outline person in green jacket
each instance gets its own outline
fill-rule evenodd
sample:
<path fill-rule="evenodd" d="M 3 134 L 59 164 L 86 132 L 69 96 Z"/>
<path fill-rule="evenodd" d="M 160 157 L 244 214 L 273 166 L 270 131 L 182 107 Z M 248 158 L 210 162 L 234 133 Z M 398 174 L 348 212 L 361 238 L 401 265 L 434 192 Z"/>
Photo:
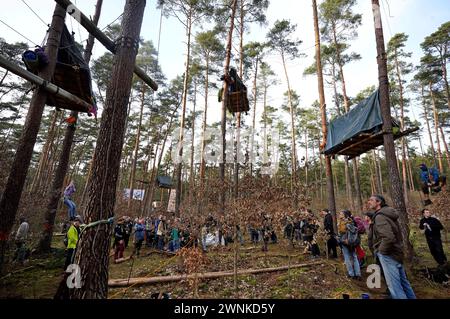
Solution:
<path fill-rule="evenodd" d="M 80 230 L 80 223 L 81 221 L 79 217 L 75 217 L 75 218 L 72 223 L 72 224 L 68 230 L 67 235 L 66 259 L 64 269 L 66 270 L 69 265 L 72 264 L 75 253 L 75 249 L 76 249 L 79 238 Z"/>

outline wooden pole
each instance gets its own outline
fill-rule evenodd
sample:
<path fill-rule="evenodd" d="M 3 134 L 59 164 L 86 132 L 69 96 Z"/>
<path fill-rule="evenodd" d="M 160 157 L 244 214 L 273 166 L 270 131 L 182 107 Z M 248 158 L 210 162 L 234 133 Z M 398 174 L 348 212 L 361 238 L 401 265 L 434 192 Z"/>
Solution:
<path fill-rule="evenodd" d="M 142 278 L 118 279 L 113 279 L 109 280 L 108 285 L 110 287 L 126 287 L 131 285 L 144 284 L 149 284 L 164 283 L 185 280 L 196 278 L 201 279 L 214 279 L 224 277 L 229 277 L 234 275 L 234 271 L 220 271 L 222 272 L 217 272 L 199 273 L 169 276 L 165 276 Z M 241 270 L 236 273 L 239 275 L 257 274 L 261 273 L 274 272 L 287 270 L 290 268 L 299 268 L 322 265 L 324 262 L 315 262 L 308 264 L 296 264 L 288 266 L 284 266 L 268 268 L 256 269 Z"/>
<path fill-rule="evenodd" d="M 91 113 L 94 109 L 92 105 L 86 102 L 78 97 L 46 80 L 43 78 L 30 72 L 29 71 L 18 66 L 4 57 L 0 55 L 0 66 L 38 86 L 47 92 L 55 95 L 73 103 L 81 107 L 84 112 Z"/>
<path fill-rule="evenodd" d="M 80 11 L 68 0 L 54 0 L 66 10 L 72 8 L 71 12 L 67 12 L 71 15 L 91 34 L 111 52 L 116 55 L 117 49 L 116 44 L 110 39 L 86 16 Z M 144 82 L 151 87 L 154 91 L 158 91 L 158 84 L 147 75 L 143 69 L 135 65 L 133 70 L 136 75 Z"/>

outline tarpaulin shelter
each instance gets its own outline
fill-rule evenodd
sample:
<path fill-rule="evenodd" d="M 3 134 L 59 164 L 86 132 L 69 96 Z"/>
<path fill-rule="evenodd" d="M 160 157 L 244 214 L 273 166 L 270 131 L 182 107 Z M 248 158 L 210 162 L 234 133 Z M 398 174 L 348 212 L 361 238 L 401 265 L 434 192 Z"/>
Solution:
<path fill-rule="evenodd" d="M 171 189 L 171 188 L 173 185 L 171 178 L 168 176 L 157 176 L 157 180 L 156 180 L 158 187 L 162 188 Z"/>
<path fill-rule="evenodd" d="M 347 155 L 350 159 L 360 155 L 383 144 L 383 132 L 382 128 L 383 122 L 381 112 L 379 94 L 379 89 L 370 96 L 358 104 L 347 113 L 334 119 L 327 125 L 327 143 L 323 153 L 326 155 Z M 394 140 L 420 129 L 416 127 L 401 132 L 399 123 L 392 117 L 392 123 Z"/>
<path fill-rule="evenodd" d="M 65 25 L 61 35 L 60 46 L 58 50 L 57 60 L 52 82 L 56 85 L 75 95 L 93 106 L 92 110 L 89 111 L 96 115 L 97 109 L 94 96 L 92 89 L 92 84 L 90 71 L 88 63 L 86 63 L 81 52 L 68 29 Z M 73 110 L 81 112 L 85 112 L 86 110 L 75 104 L 54 95 L 48 95 L 46 104 L 50 106 L 54 106 L 58 108 Z"/>

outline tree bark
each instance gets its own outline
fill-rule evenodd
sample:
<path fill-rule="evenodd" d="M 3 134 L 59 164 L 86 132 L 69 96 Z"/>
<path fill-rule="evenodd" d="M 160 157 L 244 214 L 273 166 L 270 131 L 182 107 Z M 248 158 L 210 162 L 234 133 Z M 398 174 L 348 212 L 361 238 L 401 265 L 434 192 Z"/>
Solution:
<path fill-rule="evenodd" d="M 388 170 L 389 186 L 394 208 L 398 211 L 400 216 L 399 220 L 403 241 L 403 245 L 405 256 L 407 261 L 411 262 L 414 253 L 413 248 L 409 240 L 409 222 L 406 207 L 404 200 L 403 191 L 396 160 L 395 148 L 392 130 L 389 90 L 389 83 L 387 71 L 387 59 L 385 50 L 381 16 L 379 4 L 379 0 L 372 0 L 372 6 L 374 18 L 376 44 L 377 50 L 377 59 L 379 79 L 380 95 L 380 101 L 381 113 L 383 121 L 383 131 L 386 133 L 383 135 L 387 166 Z"/>
<path fill-rule="evenodd" d="M 47 98 L 47 92 L 41 88 L 37 88 L 34 92 L 32 97 L 22 133 L 5 187 L 0 202 L 0 274 L 2 271 L 7 243 L 16 215 L 33 151 L 40 125 L 44 108 Z M 45 51 L 49 59 L 49 63 L 37 74 L 43 79 L 50 81 L 55 69 L 57 53 L 64 24 L 65 11 L 60 5 L 56 5 L 53 16 Z"/>
<path fill-rule="evenodd" d="M 444 172 L 443 168 L 442 155 L 440 144 L 439 129 L 439 121 L 438 114 L 436 106 L 436 102 L 435 97 L 433 93 L 432 87 L 432 83 L 430 81 L 429 86 L 430 92 L 430 96 L 432 103 L 434 119 L 434 124 L 436 139 L 437 153 L 439 168 L 440 172 Z"/>
<path fill-rule="evenodd" d="M 127 0 L 124 9 L 121 35 L 117 41 L 117 50 L 112 71 L 111 79 L 106 94 L 106 102 L 102 116 L 99 134 L 95 150 L 91 177 L 88 181 L 88 196 L 87 205 L 84 211 L 84 220 L 88 223 L 107 219 L 114 216 L 114 210 L 120 162 L 124 139 L 127 105 L 130 95 L 134 67 L 138 50 L 139 37 L 146 0 Z M 108 288 L 108 274 L 109 254 L 112 226 L 111 224 L 102 224 L 85 229 L 78 243 L 75 259 L 75 263 L 79 265 L 81 277 L 81 288 L 72 290 L 69 296 L 74 299 L 92 299 L 107 298 Z"/>
<path fill-rule="evenodd" d="M 434 146 L 431 130 L 428 115 L 428 109 L 425 98 L 424 93 L 424 88 L 422 85 L 421 90 L 422 100 L 423 102 L 424 116 L 427 128 L 429 138 L 430 142 L 430 146 L 432 151 L 432 154 L 434 159 L 434 163 L 437 164 L 436 153 Z"/>

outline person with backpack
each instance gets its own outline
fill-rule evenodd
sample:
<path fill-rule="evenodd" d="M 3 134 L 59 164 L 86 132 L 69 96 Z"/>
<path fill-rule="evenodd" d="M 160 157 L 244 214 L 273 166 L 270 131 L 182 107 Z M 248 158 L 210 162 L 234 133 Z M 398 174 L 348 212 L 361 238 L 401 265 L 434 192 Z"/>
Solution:
<path fill-rule="evenodd" d="M 436 193 L 440 192 L 442 187 L 446 185 L 446 176 L 439 174 L 439 171 L 434 167 L 429 168 L 423 163 L 419 165 L 420 170 L 420 177 L 422 184 L 422 191 L 425 197 L 424 206 L 432 204 L 432 202 L 429 197 L 430 191 L 430 187 L 432 191 Z"/>
<path fill-rule="evenodd" d="M 79 238 L 80 232 L 80 225 L 81 221 L 79 217 L 75 217 L 71 225 L 66 234 L 65 240 L 66 248 L 66 258 L 64 268 L 65 271 L 69 265 L 73 263 L 73 259 L 75 255 L 75 252 Z"/>
<path fill-rule="evenodd" d="M 336 236 L 333 225 L 333 219 L 331 214 L 328 209 L 322 209 L 321 213 L 324 219 L 324 230 L 326 233 L 328 237 L 327 244 L 327 249 L 328 255 L 331 255 L 331 258 L 337 258 L 337 247 L 338 243 L 335 236 Z"/>
<path fill-rule="evenodd" d="M 356 225 L 359 236 L 361 236 L 366 233 L 366 229 L 368 228 L 368 224 L 359 216 L 354 216 L 354 221 Z M 366 254 L 361 244 L 360 244 L 355 247 L 355 248 L 358 260 L 361 268 L 365 266 L 366 256 Z"/>
<path fill-rule="evenodd" d="M 356 248 L 360 243 L 360 238 L 357 229 L 356 224 L 350 211 L 346 210 L 342 210 L 339 214 L 338 225 L 339 238 L 339 242 L 341 246 L 344 257 L 344 259 L 348 274 L 348 277 L 357 280 L 361 280 L 361 274 L 360 265 L 357 256 L 356 252 Z"/>
<path fill-rule="evenodd" d="M 416 299 L 414 292 L 407 278 L 403 263 L 404 256 L 403 253 L 403 242 L 399 222 L 399 214 L 395 209 L 388 206 L 383 196 L 379 195 L 372 195 L 368 201 L 368 208 L 373 211 L 372 220 L 369 230 L 368 239 L 370 250 L 374 252 L 382 267 L 385 279 L 392 299 Z"/>
<path fill-rule="evenodd" d="M 419 221 L 419 229 L 423 230 L 427 241 L 428 246 L 433 257 L 439 265 L 446 265 L 447 259 L 443 249 L 441 237 L 441 232 L 444 228 L 442 224 L 436 217 L 432 215 L 429 209 L 423 209 L 422 214 L 423 218 Z"/>

